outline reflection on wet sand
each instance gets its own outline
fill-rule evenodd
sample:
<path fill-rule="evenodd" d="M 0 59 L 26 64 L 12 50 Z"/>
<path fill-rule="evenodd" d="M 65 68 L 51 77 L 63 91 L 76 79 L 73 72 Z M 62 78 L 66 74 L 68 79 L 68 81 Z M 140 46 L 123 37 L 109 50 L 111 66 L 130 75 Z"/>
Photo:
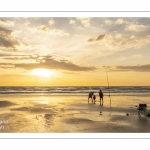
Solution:
<path fill-rule="evenodd" d="M 109 98 L 105 97 L 103 106 L 96 102 L 96 104 L 91 103 L 87 103 L 87 97 L 83 96 L 77 97 L 79 96 L 41 96 L 43 97 L 37 96 L 33 97 L 29 96 L 19 96 L 13 97 L 9 96 L 5 96 L 5 100 L 1 95 L 0 102 L 0 106 L 1 110 L 0 115 L 0 132 L 11 133 L 19 133 L 17 132 L 26 133 L 44 133 L 42 132 L 49 133 L 47 132 L 54 133 L 69 133 L 67 132 L 76 133 L 74 132 L 81 133 L 118 133 L 120 132 L 129 133 L 150 132 L 149 126 L 150 124 L 150 118 L 142 116 L 139 117 L 137 113 L 137 108 L 134 106 L 138 103 L 140 98 L 136 97 L 127 97 L 123 96 L 117 97 L 113 97 L 112 106 L 109 106 Z M 144 98 L 145 102 L 149 107 L 148 100 L 149 98 Z M 4 122 L 4 120 L 8 120 L 8 123 Z M 136 103 L 135 99 L 137 99 L 137 103 Z"/>

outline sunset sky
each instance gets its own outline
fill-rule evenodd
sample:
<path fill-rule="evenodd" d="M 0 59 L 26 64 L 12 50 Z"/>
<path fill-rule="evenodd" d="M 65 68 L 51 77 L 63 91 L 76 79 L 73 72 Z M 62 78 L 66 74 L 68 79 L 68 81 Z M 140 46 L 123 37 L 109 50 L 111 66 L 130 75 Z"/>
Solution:
<path fill-rule="evenodd" d="M 150 84 L 150 18 L 142 17 L 143 18 L 135 17 L 122 18 L 112 17 L 108 18 L 104 17 L 78 18 L 72 17 L 37 17 L 21 18 L 17 17 L 9 18 L 0 17 L 0 86 L 80 86 L 107 86 L 107 80 L 106 67 L 110 86 L 130 86 L 134 85 L 141 86 L 149 86 Z"/>

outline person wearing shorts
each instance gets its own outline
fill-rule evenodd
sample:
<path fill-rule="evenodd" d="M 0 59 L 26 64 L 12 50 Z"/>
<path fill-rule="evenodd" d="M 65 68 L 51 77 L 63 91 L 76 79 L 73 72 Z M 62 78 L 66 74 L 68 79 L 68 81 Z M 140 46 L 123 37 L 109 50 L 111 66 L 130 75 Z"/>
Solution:
<path fill-rule="evenodd" d="M 90 92 L 88 98 L 88 104 L 89 102 L 90 97 L 91 99 L 93 104 L 93 96 L 94 92 Z"/>

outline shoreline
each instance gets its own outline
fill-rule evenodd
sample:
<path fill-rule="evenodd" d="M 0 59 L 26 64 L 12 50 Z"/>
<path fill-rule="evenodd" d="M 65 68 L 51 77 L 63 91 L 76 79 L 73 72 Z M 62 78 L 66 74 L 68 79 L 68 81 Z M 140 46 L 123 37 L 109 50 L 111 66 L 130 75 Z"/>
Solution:
<path fill-rule="evenodd" d="M 88 104 L 87 100 L 87 96 L 53 96 L 49 95 L 41 96 L 30 96 L 32 95 L 24 96 L 17 95 L 13 97 L 6 95 L 0 97 L 0 106 L 1 110 L 0 115 L 0 119 L 2 123 L 0 125 L 0 132 L 3 133 L 150 133 L 149 124 L 150 126 L 150 117 L 139 117 L 135 106 L 139 104 L 141 98 L 137 96 L 131 96 L 130 98 L 127 96 L 114 96 L 112 100 L 112 107 L 109 106 L 109 97 L 105 97 L 103 106 L 100 105 L 98 101 L 98 96 L 96 104 L 90 103 Z M 148 102 L 149 98 L 147 96 L 146 100 L 144 96 L 143 102 Z M 147 104 L 149 111 L 150 104 Z M 2 130 L 1 126 L 5 126 Z M 6 124 L 6 119 L 8 121 Z M 127 117 L 127 113 L 129 114 Z"/>

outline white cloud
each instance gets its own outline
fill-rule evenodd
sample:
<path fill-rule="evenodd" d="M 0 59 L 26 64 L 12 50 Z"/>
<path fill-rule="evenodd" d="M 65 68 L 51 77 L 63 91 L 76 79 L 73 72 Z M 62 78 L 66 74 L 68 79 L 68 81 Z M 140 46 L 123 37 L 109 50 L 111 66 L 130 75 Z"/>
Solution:
<path fill-rule="evenodd" d="M 53 18 L 51 18 L 48 23 L 50 24 L 48 25 L 52 25 L 56 23 L 55 22 Z"/>
<path fill-rule="evenodd" d="M 140 25 L 136 23 L 130 23 L 132 24 L 128 24 L 125 28 L 126 31 L 140 31 L 148 29 L 146 28 L 148 27 L 144 25 Z"/>
<path fill-rule="evenodd" d="M 77 25 L 76 24 L 75 20 L 71 19 L 69 23 L 69 24 L 73 25 Z"/>
<path fill-rule="evenodd" d="M 90 26 L 90 18 L 76 18 L 81 21 L 82 24 L 86 27 Z"/>
<path fill-rule="evenodd" d="M 59 29 L 53 29 L 52 31 L 51 29 L 49 33 L 53 35 L 66 36 L 70 36 L 70 34 L 63 31 Z"/>
<path fill-rule="evenodd" d="M 139 23 L 140 22 L 130 22 L 123 19 L 117 19 L 117 22 L 116 20 L 115 24 L 119 24 L 120 25 L 125 24 L 126 25 L 125 30 L 126 31 L 142 31 L 147 29 L 148 27 Z"/>
<path fill-rule="evenodd" d="M 116 24 L 120 24 L 118 25 L 123 24 L 129 23 L 123 19 L 117 19 L 118 20 L 114 23 Z"/>
<path fill-rule="evenodd" d="M 119 33 L 115 35 L 115 38 L 118 39 L 122 37 L 122 34 Z"/>
<path fill-rule="evenodd" d="M 129 38 L 131 39 L 135 39 L 135 36 L 133 35 Z"/>
<path fill-rule="evenodd" d="M 126 50 L 130 48 L 141 48 L 147 45 L 148 43 L 149 45 L 149 38 L 150 36 L 145 37 L 141 38 L 136 37 L 136 39 L 134 35 L 124 35 L 124 36 L 121 34 L 113 35 L 115 34 L 106 34 L 102 35 L 99 35 L 99 37 L 102 37 L 98 39 L 100 40 L 97 40 L 97 37 L 93 38 L 89 38 L 88 37 L 87 42 L 90 47 L 91 43 L 93 47 L 98 48 L 96 47 L 101 47 L 102 49 L 101 54 L 106 55 L 109 55 L 110 53 L 114 53 L 118 51 L 121 51 Z M 107 51 L 103 50 L 106 49 L 107 49 Z M 141 57 L 137 56 L 135 57 L 139 57 L 139 58 Z M 105 54 L 104 53 L 105 51 Z"/>
<path fill-rule="evenodd" d="M 112 23 L 112 21 L 110 20 L 105 20 L 105 24 L 111 25 Z"/>

